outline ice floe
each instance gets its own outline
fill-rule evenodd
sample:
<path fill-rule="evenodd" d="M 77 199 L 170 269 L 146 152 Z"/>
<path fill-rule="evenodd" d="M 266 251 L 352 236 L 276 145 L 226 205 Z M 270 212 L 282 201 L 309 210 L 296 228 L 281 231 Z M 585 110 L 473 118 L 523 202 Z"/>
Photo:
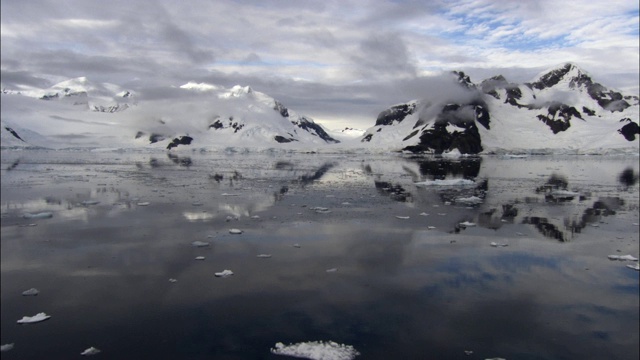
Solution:
<path fill-rule="evenodd" d="M 640 264 L 630 264 L 625 266 L 627 267 L 634 270 L 639 271 L 640 271 Z"/>
<path fill-rule="evenodd" d="M 14 343 L 7 343 L 9 344 L 4 344 L 0 346 L 0 352 L 5 352 L 13 349 L 14 347 Z"/>
<path fill-rule="evenodd" d="M 230 229 L 229 228 L 229 233 L 232 234 L 242 234 L 243 232 L 242 230 L 234 228 Z"/>
<path fill-rule="evenodd" d="M 99 201 L 93 200 L 85 200 L 87 201 L 82 201 L 81 204 L 85 206 L 96 205 L 100 203 Z"/>
<path fill-rule="evenodd" d="M 429 180 L 421 182 L 416 182 L 415 185 L 418 186 L 464 186 L 475 185 L 474 181 L 466 179 L 451 179 L 447 180 L 438 179 L 434 180 Z"/>
<path fill-rule="evenodd" d="M 270 254 L 260 254 L 256 256 L 259 258 L 270 258 L 273 256 Z"/>
<path fill-rule="evenodd" d="M 25 296 L 37 296 L 39 293 L 38 289 L 32 288 L 22 292 L 22 295 Z"/>
<path fill-rule="evenodd" d="M 483 201 L 483 199 L 476 196 L 472 196 L 468 197 L 455 198 L 456 203 L 466 204 L 470 205 L 474 205 L 481 204 Z"/>
<path fill-rule="evenodd" d="M 28 219 L 45 219 L 54 217 L 52 212 L 41 212 L 39 213 L 27 213 L 23 214 L 23 218 Z"/>
<path fill-rule="evenodd" d="M 337 272 L 339 270 L 336 268 L 329 268 L 331 269 L 327 269 L 326 272 L 329 273 Z"/>
<path fill-rule="evenodd" d="M 325 207 L 312 207 L 308 209 L 316 212 L 317 213 L 324 214 L 332 212 L 327 208 Z"/>
<path fill-rule="evenodd" d="M 199 256 L 195 257 L 195 260 L 205 260 L 205 257 L 203 256 Z"/>
<path fill-rule="evenodd" d="M 422 216 L 429 216 L 429 214 L 425 212 L 423 212 L 418 215 Z"/>
<path fill-rule="evenodd" d="M 85 356 L 89 356 L 97 354 L 101 352 L 102 351 L 94 347 L 91 347 L 86 349 L 79 355 Z"/>
<path fill-rule="evenodd" d="M 638 258 L 635 257 L 631 255 L 608 255 L 608 259 L 612 260 L 627 261 L 638 261 Z"/>
<path fill-rule="evenodd" d="M 217 277 L 226 277 L 230 276 L 234 274 L 231 270 L 226 270 L 226 269 L 221 272 L 216 272 L 214 275 Z"/>
<path fill-rule="evenodd" d="M 50 318 L 51 316 L 43 312 L 42 312 L 30 317 L 28 316 L 23 316 L 23 318 L 17 321 L 17 323 L 22 324 L 28 324 L 41 322 L 46 320 Z"/>
<path fill-rule="evenodd" d="M 410 217 L 408 216 L 394 216 L 398 219 L 404 219 L 402 220 L 410 219 Z"/>
<path fill-rule="evenodd" d="M 360 354 L 353 346 L 341 344 L 331 341 L 324 342 L 322 341 L 314 341 L 310 342 L 304 342 L 286 345 L 280 342 L 276 343 L 274 348 L 271 349 L 271 353 L 278 355 L 282 355 L 300 358 L 304 358 L 314 360 L 351 360 Z"/>
<path fill-rule="evenodd" d="M 150 202 L 138 202 L 137 205 L 140 206 L 146 206 L 150 205 Z"/>
<path fill-rule="evenodd" d="M 490 246 L 495 247 L 504 247 L 508 246 L 508 244 L 502 243 L 491 242 L 490 245 Z"/>
<path fill-rule="evenodd" d="M 197 247 L 205 247 L 210 246 L 210 243 L 208 242 L 198 241 L 194 241 L 193 243 L 192 241 L 192 246 Z"/>
<path fill-rule="evenodd" d="M 293 244 L 293 247 L 297 248 L 301 248 L 301 245 L 296 243 L 297 244 Z"/>
<path fill-rule="evenodd" d="M 178 280 L 174 278 L 170 278 L 169 281 L 169 282 L 174 283 L 178 281 Z"/>
<path fill-rule="evenodd" d="M 427 229 L 430 230 L 436 229 L 436 227 L 434 226 L 427 226 Z"/>
<path fill-rule="evenodd" d="M 465 227 L 472 227 L 476 226 L 476 223 L 471 222 L 467 221 L 461 223 L 458 225 Z"/>

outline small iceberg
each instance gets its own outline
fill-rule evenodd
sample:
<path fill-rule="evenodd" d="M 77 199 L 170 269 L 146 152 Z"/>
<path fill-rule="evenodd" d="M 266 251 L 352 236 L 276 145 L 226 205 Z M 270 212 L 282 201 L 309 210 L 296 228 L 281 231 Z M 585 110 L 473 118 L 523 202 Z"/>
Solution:
<path fill-rule="evenodd" d="M 460 223 L 459 225 L 463 227 L 472 227 L 476 226 L 476 223 L 471 222 L 467 221 Z"/>
<path fill-rule="evenodd" d="M 309 209 L 316 212 L 316 213 L 323 214 L 329 213 L 331 212 L 328 208 L 324 207 L 313 207 L 309 208 Z"/>
<path fill-rule="evenodd" d="M 256 256 L 259 258 L 270 258 L 273 256 L 270 254 L 260 254 Z"/>
<path fill-rule="evenodd" d="M 436 229 L 436 227 L 434 226 L 427 226 L 427 229 L 430 230 Z"/>
<path fill-rule="evenodd" d="M 174 283 L 176 283 L 178 280 L 174 278 L 170 278 L 169 281 L 169 282 Z"/>
<path fill-rule="evenodd" d="M 242 234 L 243 232 L 243 231 L 239 229 L 233 228 L 234 229 L 230 229 L 229 232 L 231 234 Z"/>
<path fill-rule="evenodd" d="M 353 346 L 341 344 L 331 341 L 326 342 L 320 341 L 313 341 L 311 342 L 303 342 L 294 344 L 286 345 L 280 342 L 276 343 L 274 348 L 271 349 L 271 353 L 277 355 L 281 355 L 314 360 L 352 360 L 360 354 Z"/>
<path fill-rule="evenodd" d="M 230 276 L 234 274 L 231 270 L 226 270 L 226 269 L 221 272 L 216 272 L 214 275 L 217 277 L 226 277 Z"/>
<path fill-rule="evenodd" d="M 0 352 L 5 352 L 13 349 L 14 347 L 14 343 L 10 343 L 8 344 L 4 344 L 0 346 Z"/>
<path fill-rule="evenodd" d="M 86 349 L 79 355 L 85 356 L 89 356 L 97 354 L 101 352 L 102 351 L 94 347 L 91 347 Z"/>
<path fill-rule="evenodd" d="M 466 186 L 475 185 L 474 181 L 466 179 L 453 179 L 445 180 L 437 179 L 435 180 L 430 180 L 419 182 L 413 183 L 417 186 Z"/>
<path fill-rule="evenodd" d="M 41 322 L 46 320 L 50 318 L 51 316 L 43 312 L 42 312 L 30 317 L 29 316 L 25 316 L 21 319 L 17 321 L 17 323 L 22 324 L 28 324 Z"/>
<path fill-rule="evenodd" d="M 639 271 L 640 271 L 640 264 L 630 264 L 625 266 L 627 267 L 634 270 Z"/>
<path fill-rule="evenodd" d="M 297 244 L 293 244 L 293 247 L 297 248 L 301 248 L 301 245 L 296 243 Z"/>
<path fill-rule="evenodd" d="M 638 259 L 631 255 L 608 255 L 608 259 L 610 260 L 629 261 L 638 261 Z"/>
<path fill-rule="evenodd" d="M 429 214 L 425 212 L 423 212 L 418 215 L 422 216 L 429 216 Z"/>
<path fill-rule="evenodd" d="M 54 217 L 52 212 L 41 212 L 39 213 L 27 213 L 23 214 L 23 218 L 28 219 L 45 219 Z"/>
<path fill-rule="evenodd" d="M 405 219 L 410 219 L 410 217 L 408 216 L 396 216 L 398 215 L 394 216 L 398 219 L 407 220 Z"/>
<path fill-rule="evenodd" d="M 100 203 L 99 201 L 93 200 L 86 200 L 81 202 L 82 205 L 87 206 L 96 205 Z"/>
<path fill-rule="evenodd" d="M 470 196 L 470 197 L 463 198 L 465 197 L 460 198 L 456 198 L 455 201 L 457 203 L 471 205 L 477 205 L 482 203 L 483 201 L 483 199 L 476 196 Z"/>
<path fill-rule="evenodd" d="M 198 241 L 194 241 L 193 243 L 192 241 L 192 246 L 197 247 L 205 247 L 210 246 L 210 243 L 208 242 Z"/>
<path fill-rule="evenodd" d="M 502 243 L 502 244 L 494 242 L 492 242 L 491 241 L 490 246 L 495 247 L 504 247 L 508 246 L 508 244 Z"/>
<path fill-rule="evenodd" d="M 37 296 L 39 293 L 40 292 L 36 289 L 34 287 L 23 292 L 22 293 L 23 296 Z"/>
<path fill-rule="evenodd" d="M 329 273 L 337 272 L 339 270 L 336 268 L 329 268 L 331 269 L 327 269 L 326 272 Z"/>
<path fill-rule="evenodd" d="M 137 205 L 140 206 L 146 206 L 150 205 L 150 202 L 138 202 Z"/>
<path fill-rule="evenodd" d="M 203 256 L 199 256 L 194 258 L 196 259 L 194 260 L 205 260 L 205 257 Z"/>

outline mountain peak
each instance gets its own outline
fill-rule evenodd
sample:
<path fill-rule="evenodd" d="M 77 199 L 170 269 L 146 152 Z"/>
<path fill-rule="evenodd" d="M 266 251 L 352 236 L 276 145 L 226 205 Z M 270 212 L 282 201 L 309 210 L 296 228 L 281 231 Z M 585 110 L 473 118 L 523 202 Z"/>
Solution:
<path fill-rule="evenodd" d="M 569 62 L 556 66 L 543 72 L 534 78 L 532 82 L 526 84 L 531 88 L 541 90 L 546 88 L 550 88 L 562 82 L 567 82 L 570 88 L 578 87 L 582 85 L 587 86 L 591 85 L 593 82 L 590 76 L 583 70 L 575 64 L 570 62 Z"/>

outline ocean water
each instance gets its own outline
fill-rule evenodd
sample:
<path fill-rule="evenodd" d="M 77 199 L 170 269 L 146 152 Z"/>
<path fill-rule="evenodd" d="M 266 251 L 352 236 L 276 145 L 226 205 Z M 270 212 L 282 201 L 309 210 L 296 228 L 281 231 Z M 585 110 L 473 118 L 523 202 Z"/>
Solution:
<path fill-rule="evenodd" d="M 278 344 L 329 341 L 352 346 L 360 359 L 637 359 L 639 355 L 639 272 L 631 268 L 637 261 L 609 260 L 608 255 L 638 255 L 639 212 L 638 157 L 582 156 L 479 157 L 455 159 L 403 155 L 179 152 L 175 153 L 28 151 L 2 151 L 1 178 L 1 344 L 14 344 L 13 349 L 1 353 L 3 359 L 70 359 L 92 346 L 101 350 L 96 359 L 258 359 L 285 358 L 270 351 Z M 21 318 L 42 312 L 52 317 L 35 324 L 17 324 Z M 31 287 L 40 291 L 36 297 L 21 295 Z M 222 270 L 232 270 L 233 276 L 217 277 Z M 193 246 L 194 241 L 207 242 L 207 246 Z"/>

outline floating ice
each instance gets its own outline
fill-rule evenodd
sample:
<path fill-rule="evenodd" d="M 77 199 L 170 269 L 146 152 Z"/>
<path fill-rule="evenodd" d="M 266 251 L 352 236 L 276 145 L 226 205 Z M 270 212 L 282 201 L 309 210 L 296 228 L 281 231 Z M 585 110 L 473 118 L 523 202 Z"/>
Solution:
<path fill-rule="evenodd" d="M 425 212 L 423 212 L 418 215 L 422 216 L 429 216 L 429 214 Z"/>
<path fill-rule="evenodd" d="M 625 266 L 631 269 L 633 269 L 637 271 L 640 271 L 640 264 L 630 264 Z"/>
<path fill-rule="evenodd" d="M 27 213 L 23 214 L 23 218 L 28 219 L 42 219 L 51 218 L 53 217 L 53 213 L 51 212 L 42 212 L 38 213 Z"/>
<path fill-rule="evenodd" d="M 208 242 L 198 241 L 194 241 L 193 243 L 192 241 L 192 246 L 197 247 L 205 247 L 210 246 L 210 243 Z"/>
<path fill-rule="evenodd" d="M 293 245 L 293 247 L 297 248 L 301 248 L 301 245 L 296 243 L 296 244 Z"/>
<path fill-rule="evenodd" d="M 473 351 L 469 350 L 466 350 L 464 351 L 465 355 L 469 355 L 473 354 Z"/>
<path fill-rule="evenodd" d="M 41 312 L 31 317 L 27 316 L 23 316 L 23 318 L 17 321 L 17 323 L 22 324 L 27 324 L 40 322 L 49 319 L 51 316 L 43 312 Z"/>
<path fill-rule="evenodd" d="M 226 269 L 221 272 L 216 272 L 214 275 L 217 277 L 226 277 L 230 276 L 234 274 L 231 270 L 226 270 Z"/>
<path fill-rule="evenodd" d="M 610 260 L 629 261 L 638 261 L 638 259 L 631 255 L 608 255 L 608 257 Z"/>
<path fill-rule="evenodd" d="M 328 208 L 322 207 L 311 207 L 310 210 L 312 210 L 316 212 L 317 213 L 322 213 L 320 214 L 329 213 L 331 212 Z"/>
<path fill-rule="evenodd" d="M 505 247 L 509 245 L 507 244 L 500 244 L 495 242 L 491 242 L 490 245 L 493 247 Z"/>
<path fill-rule="evenodd" d="M 91 348 L 88 348 L 81 353 L 81 355 L 85 356 L 89 356 L 97 354 L 101 352 L 102 351 L 94 347 L 89 347 Z"/>
<path fill-rule="evenodd" d="M 93 200 L 85 200 L 87 201 L 82 201 L 81 204 L 85 206 L 96 205 L 100 203 L 99 201 Z"/>
<path fill-rule="evenodd" d="M 438 179 L 434 180 L 429 180 L 422 182 L 416 182 L 415 185 L 418 186 L 464 186 L 475 185 L 474 181 L 466 179 L 455 179 L 445 180 Z"/>
<path fill-rule="evenodd" d="M 253 219 L 260 219 L 260 216 L 256 215 L 254 215 L 249 218 Z"/>
<path fill-rule="evenodd" d="M 439 213 L 437 215 L 441 216 L 445 216 L 448 214 L 444 213 Z"/>
<path fill-rule="evenodd" d="M 565 190 L 555 190 L 550 193 L 550 195 L 551 195 L 558 198 L 563 198 L 574 197 L 580 195 L 579 193 Z"/>
<path fill-rule="evenodd" d="M 194 260 L 205 260 L 205 257 L 203 256 L 199 256 L 194 258 L 196 259 Z"/>
<path fill-rule="evenodd" d="M 270 254 L 260 254 L 256 256 L 259 258 L 270 258 L 273 256 Z"/>
<path fill-rule="evenodd" d="M 242 234 L 243 232 L 242 230 L 234 228 L 233 228 L 229 230 L 229 233 L 232 234 Z"/>
<path fill-rule="evenodd" d="M 300 358 L 304 358 L 314 360 L 351 360 L 360 354 L 353 346 L 349 345 L 339 344 L 332 341 L 325 342 L 321 341 L 315 341 L 311 342 L 303 342 L 294 344 L 286 345 L 280 342 L 276 343 L 274 348 L 271 349 L 271 353 L 278 355 L 282 355 Z"/>
<path fill-rule="evenodd" d="M 331 269 L 327 269 L 326 272 L 329 273 L 336 272 L 339 270 L 336 268 L 329 268 Z"/>
<path fill-rule="evenodd" d="M 221 196 L 238 196 L 241 194 L 234 194 L 230 193 L 232 194 L 228 193 L 222 193 Z"/>
<path fill-rule="evenodd" d="M 408 216 L 394 216 L 398 219 L 404 219 L 402 220 L 410 219 L 410 217 Z"/>
<path fill-rule="evenodd" d="M 140 206 L 147 206 L 151 204 L 148 202 L 138 202 L 137 205 Z"/>
<path fill-rule="evenodd" d="M 229 222 L 230 221 L 234 220 L 238 220 L 238 218 L 239 217 L 235 216 L 228 215 L 227 217 L 226 215 L 225 221 Z"/>
<path fill-rule="evenodd" d="M 39 294 L 39 291 L 36 289 L 34 287 L 23 292 L 22 293 L 23 296 L 35 296 Z"/>
<path fill-rule="evenodd" d="M 484 200 L 476 196 L 469 196 L 471 197 L 461 198 L 457 198 L 455 199 L 456 203 L 468 204 L 473 205 L 481 204 L 483 201 Z"/>
<path fill-rule="evenodd" d="M 5 344 L 0 346 L 0 352 L 5 352 L 13 349 L 14 345 L 14 343 L 8 343 L 10 344 Z"/>
<path fill-rule="evenodd" d="M 178 281 L 178 280 L 174 278 L 170 278 L 169 281 L 169 282 L 174 283 Z"/>
<path fill-rule="evenodd" d="M 460 225 L 464 227 L 472 227 L 476 226 L 476 223 L 470 222 L 468 221 L 466 221 L 459 224 Z"/>
<path fill-rule="evenodd" d="M 436 227 L 434 226 L 428 226 L 427 229 L 430 230 L 436 229 Z"/>

